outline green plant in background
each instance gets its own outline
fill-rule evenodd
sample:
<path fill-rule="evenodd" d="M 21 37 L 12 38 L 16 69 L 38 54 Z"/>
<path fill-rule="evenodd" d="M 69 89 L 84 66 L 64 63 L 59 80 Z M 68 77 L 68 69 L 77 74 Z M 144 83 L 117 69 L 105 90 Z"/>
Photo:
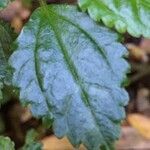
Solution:
<path fill-rule="evenodd" d="M 11 53 L 11 45 L 16 36 L 13 32 L 9 25 L 4 22 L 0 21 L 0 100 L 2 105 L 3 101 L 3 95 L 1 91 L 2 88 L 4 88 L 4 84 L 9 86 L 10 84 L 11 86 L 11 71 L 8 64 L 8 60 Z"/>
<path fill-rule="evenodd" d="M 1 0 L 0 3 L 0 9 L 4 8 L 5 7 L 11 2 L 14 0 Z"/>
<path fill-rule="evenodd" d="M 32 129 L 28 131 L 25 139 L 25 143 L 23 147 L 19 149 L 22 150 L 41 150 L 42 148 L 42 144 L 38 142 L 35 141 L 37 141 L 38 133 L 33 129 Z M 10 138 L 2 136 L 0 136 L 0 149 L 3 150 L 15 150 L 15 146 L 14 142 L 11 141 Z"/>
<path fill-rule="evenodd" d="M 83 10 L 88 10 L 89 15 L 96 21 L 98 21 L 102 20 L 105 25 L 111 28 L 114 27 L 115 27 L 118 32 L 123 33 L 127 32 L 133 36 L 137 37 L 141 36 L 148 37 L 150 38 L 150 1 L 148 0 L 102 0 L 79 0 L 79 5 L 82 9 Z"/>
<path fill-rule="evenodd" d="M 19 150 L 41 150 L 42 148 L 42 144 L 38 142 L 35 141 L 37 141 L 38 133 L 33 129 L 32 129 L 28 131 L 25 139 L 25 145 Z"/>
<path fill-rule="evenodd" d="M 11 138 L 0 136 L 0 149 L 3 150 L 15 150 L 14 145 L 14 143 L 9 139 Z"/>
<path fill-rule="evenodd" d="M 101 23 L 94 22 L 91 18 L 97 21 L 102 20 L 105 25 L 110 28 L 115 27 L 120 33 L 128 32 L 134 36 L 138 36 L 142 35 L 146 37 L 150 37 L 150 28 L 148 22 L 150 18 L 150 9 L 145 3 L 149 4 L 148 0 L 123 1 L 119 0 L 114 1 L 110 0 L 79 0 L 78 2 L 83 11 L 87 10 L 91 17 L 86 13 L 81 11 L 77 6 L 65 5 L 48 5 L 42 4 L 42 7 L 35 10 L 28 22 L 23 28 L 20 34 L 14 44 L 15 49 L 8 62 L 14 70 L 12 80 L 13 86 L 20 89 L 20 100 L 23 104 L 30 105 L 32 113 L 35 117 L 42 118 L 46 124 L 52 120 L 52 125 L 56 136 L 60 138 L 67 136 L 74 147 L 78 147 L 82 143 L 90 150 L 113 150 L 115 141 L 119 138 L 120 132 L 120 123 L 125 117 L 124 107 L 128 102 L 128 95 L 122 86 L 123 83 L 126 78 L 126 74 L 129 67 L 124 58 L 127 54 L 126 48 L 119 42 L 120 36 L 108 29 Z M 4 58 L 0 63 L 0 74 L 2 74 L 1 85 L 5 84 L 4 80 L 7 75 L 6 71 L 8 59 L 3 56 L 5 49 L 1 47 L 0 57 Z M 39 144 L 37 149 L 42 148 Z M 1 40 L 6 36 L 1 36 Z M 9 75 L 12 73 L 8 71 Z"/>

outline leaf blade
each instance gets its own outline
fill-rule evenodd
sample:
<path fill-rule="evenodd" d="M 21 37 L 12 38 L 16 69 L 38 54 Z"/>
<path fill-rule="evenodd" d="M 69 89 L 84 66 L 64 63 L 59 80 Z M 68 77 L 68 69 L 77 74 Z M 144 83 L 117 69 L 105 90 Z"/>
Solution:
<path fill-rule="evenodd" d="M 14 147 L 14 143 L 9 139 L 11 138 L 0 136 L 0 148 L 4 150 L 9 150 L 7 149 L 11 150 L 15 150 Z"/>
<path fill-rule="evenodd" d="M 133 36 L 137 37 L 142 36 L 150 38 L 150 28 L 149 24 L 150 16 L 149 5 L 150 7 L 150 2 L 146 0 L 136 0 L 132 1 L 128 0 L 127 1 L 109 0 L 96 0 L 92 1 L 86 0 L 79 0 L 79 6 L 84 10 L 88 10 L 88 11 L 90 15 L 94 20 L 98 21 L 102 20 L 105 25 L 111 28 L 114 27 L 117 31 L 121 33 L 125 33 L 126 31 Z"/>
<path fill-rule="evenodd" d="M 51 6 L 40 8 L 33 14 L 28 24 L 24 28 L 17 41 L 18 47 L 11 57 L 10 62 L 12 66 L 15 70 L 13 80 L 15 85 L 20 88 L 20 95 L 21 101 L 32 105 L 32 113 L 36 116 L 49 117 L 53 117 L 54 121 L 53 125 L 55 134 L 59 137 L 62 137 L 66 135 L 74 146 L 78 146 L 81 142 L 89 149 L 98 150 L 101 145 L 107 146 L 119 137 L 119 122 L 125 117 L 123 106 L 127 104 L 128 96 L 126 92 L 120 86 L 125 74 L 128 65 L 122 57 L 126 53 L 126 49 L 121 44 L 117 43 L 117 35 L 93 22 L 86 14 L 79 12 L 77 8 L 73 6 L 68 6 L 64 5 L 60 6 L 51 5 Z M 109 106 L 110 109 L 104 109 Z M 110 108 L 112 104 L 114 108 Z M 111 98 L 112 95 L 114 99 Z"/>
<path fill-rule="evenodd" d="M 4 84 L 9 85 L 11 84 L 11 71 L 8 65 L 8 59 L 11 53 L 10 48 L 14 38 L 15 38 L 15 36 L 9 25 L 4 22 L 0 21 L 0 90 L 3 89 L 4 85 Z M 3 99 L 2 92 L 0 92 L 0 98 L 1 100 Z M 3 102 L 1 101 L 1 105 L 4 101 Z"/>

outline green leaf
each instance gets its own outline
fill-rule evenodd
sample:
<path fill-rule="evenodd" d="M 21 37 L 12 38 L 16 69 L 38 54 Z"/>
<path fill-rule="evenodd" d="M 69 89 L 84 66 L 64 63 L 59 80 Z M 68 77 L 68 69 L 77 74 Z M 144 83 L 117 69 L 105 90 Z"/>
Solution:
<path fill-rule="evenodd" d="M 11 53 L 10 48 L 14 38 L 15 38 L 15 34 L 14 36 L 12 29 L 4 22 L 0 21 L 0 101 L 2 98 L 2 93 L 1 89 L 2 89 L 4 85 L 2 84 L 10 85 L 11 83 L 11 69 L 9 67 L 8 63 L 8 59 Z M 1 101 L 0 103 L 1 105 Z"/>
<path fill-rule="evenodd" d="M 7 7 L 8 4 L 14 0 L 0 0 L 0 9 L 6 7 Z"/>
<path fill-rule="evenodd" d="M 22 103 L 30 104 L 33 115 L 39 117 L 49 117 L 53 116 L 53 127 L 55 135 L 60 138 L 64 136 L 67 136 L 73 145 L 77 146 L 82 143 L 90 150 L 99 150 L 99 146 L 103 146 L 109 150 L 109 144 L 117 139 L 120 134 L 120 122 L 125 116 L 124 107 L 128 101 L 128 95 L 124 89 L 120 87 L 125 75 L 128 65 L 126 61 L 122 58 L 127 52 L 125 48 L 118 42 L 118 36 L 106 28 L 99 25 L 93 21 L 84 13 L 78 11 L 77 7 L 73 6 L 59 5 L 51 5 L 49 6 L 40 8 L 34 12 L 29 21 L 23 29 L 15 44 L 17 45 L 16 50 L 10 59 L 10 63 L 15 70 L 13 77 L 13 81 L 14 85 L 20 88 L 20 98 Z"/>
<path fill-rule="evenodd" d="M 0 136 L 0 149 L 3 150 L 15 150 L 14 147 L 14 143 L 9 139 L 11 138 Z"/>
<path fill-rule="evenodd" d="M 26 137 L 25 145 L 20 149 L 23 150 L 42 150 L 42 144 L 38 142 L 36 142 L 36 138 L 38 137 L 38 133 L 33 129 L 32 129 L 28 131 Z"/>
<path fill-rule="evenodd" d="M 46 116 L 42 118 L 42 123 L 43 127 L 48 129 L 52 127 L 53 121 L 52 117 L 48 116 Z"/>
<path fill-rule="evenodd" d="M 24 146 L 21 150 L 42 150 L 42 144 L 37 142 L 32 142 L 34 143 L 30 143 Z"/>
<path fill-rule="evenodd" d="M 102 20 L 105 25 L 111 28 L 114 27 L 115 27 L 116 30 L 121 33 L 125 33 L 126 31 L 133 36 L 137 37 L 141 36 L 148 37 L 150 38 L 150 1 L 148 0 L 79 0 L 79 6 L 84 10 L 88 10 L 88 12 L 93 19 L 97 21 L 98 21 Z"/>

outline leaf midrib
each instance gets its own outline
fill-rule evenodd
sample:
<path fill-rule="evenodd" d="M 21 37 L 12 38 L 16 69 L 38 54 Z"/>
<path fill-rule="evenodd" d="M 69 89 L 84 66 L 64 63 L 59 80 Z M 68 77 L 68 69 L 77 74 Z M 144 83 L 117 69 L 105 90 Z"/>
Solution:
<path fill-rule="evenodd" d="M 35 47 L 33 53 L 34 51 L 34 60 L 35 72 L 38 84 L 41 91 L 42 92 L 46 103 L 49 111 L 51 111 L 51 107 L 46 96 L 45 97 L 44 90 L 42 84 L 42 79 L 41 81 L 40 74 L 39 66 L 38 63 L 39 65 L 38 57 L 37 53 L 38 55 L 38 43 L 40 32 L 42 20 L 40 18 L 39 26 L 36 37 L 37 37 L 35 43 Z"/>
<path fill-rule="evenodd" d="M 87 93 L 85 90 L 83 85 L 82 84 L 81 79 L 75 66 L 72 60 L 71 60 L 69 55 L 66 49 L 65 45 L 64 45 L 60 35 L 61 35 L 58 31 L 55 26 L 57 25 L 52 22 L 56 22 L 55 21 L 56 18 L 53 18 L 52 15 L 50 19 L 48 15 L 48 20 L 50 25 L 52 28 L 55 34 L 56 39 L 60 47 L 60 49 L 64 57 L 64 59 L 68 68 L 72 75 L 74 80 L 79 86 L 81 90 L 82 94 L 81 92 L 81 95 L 85 104 L 88 105 L 89 105 L 89 101 Z M 50 20 L 51 18 L 51 21 L 49 21 Z"/>
<path fill-rule="evenodd" d="M 51 10 L 48 10 L 51 12 L 51 16 L 56 17 L 65 21 L 69 23 L 80 30 L 81 32 L 87 36 L 94 45 L 96 45 L 97 48 L 99 53 L 104 59 L 106 63 L 110 69 L 113 74 L 117 76 L 117 75 L 114 71 L 111 65 L 111 64 L 107 58 L 107 56 L 103 47 L 99 45 L 95 39 L 87 32 L 77 24 L 73 22 L 67 18 L 62 15 L 59 14 Z"/>
<path fill-rule="evenodd" d="M 48 21 L 53 30 L 55 34 L 56 38 L 57 41 L 60 46 L 60 50 L 61 50 L 63 54 L 67 65 L 69 70 L 70 70 L 74 78 L 74 79 L 79 86 L 82 92 L 83 96 L 81 94 L 81 96 L 83 99 L 85 104 L 88 105 L 89 109 L 89 110 L 91 113 L 95 122 L 95 124 L 100 133 L 103 138 L 104 139 L 102 132 L 101 133 L 100 128 L 97 122 L 97 120 L 92 108 L 91 107 L 88 97 L 89 97 L 85 89 L 84 90 L 84 86 L 82 84 L 80 77 L 79 78 L 78 73 L 75 66 L 74 67 L 74 63 L 70 60 L 72 59 L 68 59 L 69 57 L 69 56 L 66 49 L 65 45 L 63 43 L 63 41 L 62 41 L 60 36 L 58 35 L 61 35 L 56 28 L 56 24 L 52 23 L 56 21 L 56 18 L 52 15 L 54 14 L 50 14 L 53 16 L 49 17 L 49 16 L 45 7 L 44 6 L 44 10 L 46 15 L 48 19 Z M 106 140 L 102 141 L 105 143 L 103 143 L 107 148 L 109 150 L 110 150 L 105 141 Z M 78 78 L 74 77 L 77 75 Z M 72 69 L 73 67 L 73 73 L 72 71 L 71 67 Z"/>
<path fill-rule="evenodd" d="M 81 100 L 82 98 L 86 106 L 88 106 L 91 113 L 95 122 L 95 124 L 97 127 L 102 136 L 103 136 L 101 130 L 100 132 L 100 128 L 98 124 L 97 125 L 97 120 L 92 108 L 91 107 L 89 100 L 89 97 L 86 91 L 85 90 L 83 85 L 82 85 L 80 77 L 78 75 L 76 68 L 71 60 L 70 58 L 70 60 L 65 58 L 69 57 L 68 53 L 66 57 L 66 53 L 64 55 L 64 52 L 67 52 L 67 51 L 59 35 L 60 35 L 55 28 L 55 27 L 51 22 L 51 27 L 52 27 L 54 32 L 56 36 L 56 38 L 60 46 L 60 49 L 64 51 L 61 52 L 63 52 L 65 59 L 67 65 L 69 70 L 70 70 L 76 82 L 79 86 L 81 90 L 82 94 L 81 92 Z M 107 147 L 107 145 L 104 140 L 104 143 Z M 71 68 L 73 68 L 73 72 L 72 70 Z M 77 78 L 74 76 L 78 76 Z"/>
<path fill-rule="evenodd" d="M 58 18 L 63 20 L 69 23 L 75 27 L 77 28 L 90 39 L 93 44 L 95 44 L 99 51 L 101 56 L 103 57 L 106 62 L 106 63 L 110 68 L 111 66 L 111 65 L 107 58 L 106 54 L 103 47 L 100 47 L 100 45 L 96 43 L 98 42 L 87 32 L 83 29 L 77 24 L 71 21 L 62 15 L 59 14 L 51 10 L 50 10 L 52 14 L 52 15 L 56 15 L 57 17 Z"/>

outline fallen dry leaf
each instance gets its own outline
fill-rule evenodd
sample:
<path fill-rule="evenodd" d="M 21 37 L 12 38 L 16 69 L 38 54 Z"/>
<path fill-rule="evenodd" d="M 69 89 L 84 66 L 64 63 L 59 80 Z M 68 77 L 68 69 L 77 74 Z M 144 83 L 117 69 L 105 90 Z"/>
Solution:
<path fill-rule="evenodd" d="M 148 140 L 144 138 L 139 134 L 137 130 L 132 127 L 127 126 L 123 126 L 121 130 L 121 136 L 120 140 L 116 143 L 116 150 L 150 150 L 150 140 Z"/>
<path fill-rule="evenodd" d="M 137 104 L 137 108 L 138 112 L 141 112 L 145 114 L 150 114 L 150 102 L 149 104 L 150 90 L 147 88 L 139 88 L 137 92 L 137 97 L 136 98 Z"/>
<path fill-rule="evenodd" d="M 41 142 L 43 143 L 43 150 L 75 150 L 75 148 L 73 148 L 73 147 L 69 142 L 67 138 L 59 139 L 54 136 L 47 136 L 49 137 L 45 137 Z M 86 149 L 82 144 L 78 150 L 86 150 Z"/>
<path fill-rule="evenodd" d="M 127 49 L 128 47 L 129 53 L 131 58 L 137 61 L 141 61 L 146 62 L 148 61 L 148 57 L 144 50 L 138 46 L 134 45 L 135 44 L 128 43 L 127 45 L 126 43 Z"/>
<path fill-rule="evenodd" d="M 141 41 L 140 45 L 140 49 L 141 48 L 148 54 L 150 54 L 150 39 L 143 38 Z"/>
<path fill-rule="evenodd" d="M 24 123 L 28 121 L 32 118 L 32 116 L 31 112 L 29 108 L 23 108 L 22 111 L 22 115 L 21 113 L 20 119 L 21 123 Z"/>
<path fill-rule="evenodd" d="M 22 9 L 19 14 L 19 15 L 22 20 L 26 20 L 28 17 L 29 19 L 29 17 L 31 13 L 31 11 L 29 9 L 23 8 Z"/>
<path fill-rule="evenodd" d="M 16 33 L 19 33 L 21 30 L 23 26 L 23 23 L 20 17 L 14 17 L 11 22 L 11 27 L 14 28 Z"/>
<path fill-rule="evenodd" d="M 17 0 L 15 1 L 14 1 L 11 3 L 4 9 L 0 11 L 0 18 L 1 18 L 6 21 L 11 21 L 18 13 L 19 15 L 19 13 L 22 9 L 22 5 L 21 1 Z"/>
<path fill-rule="evenodd" d="M 150 118 L 143 116 L 145 115 L 137 114 L 130 114 L 132 115 L 128 115 L 127 119 L 131 126 L 135 128 L 135 130 L 136 128 L 138 132 L 144 137 L 148 139 L 150 139 Z"/>

